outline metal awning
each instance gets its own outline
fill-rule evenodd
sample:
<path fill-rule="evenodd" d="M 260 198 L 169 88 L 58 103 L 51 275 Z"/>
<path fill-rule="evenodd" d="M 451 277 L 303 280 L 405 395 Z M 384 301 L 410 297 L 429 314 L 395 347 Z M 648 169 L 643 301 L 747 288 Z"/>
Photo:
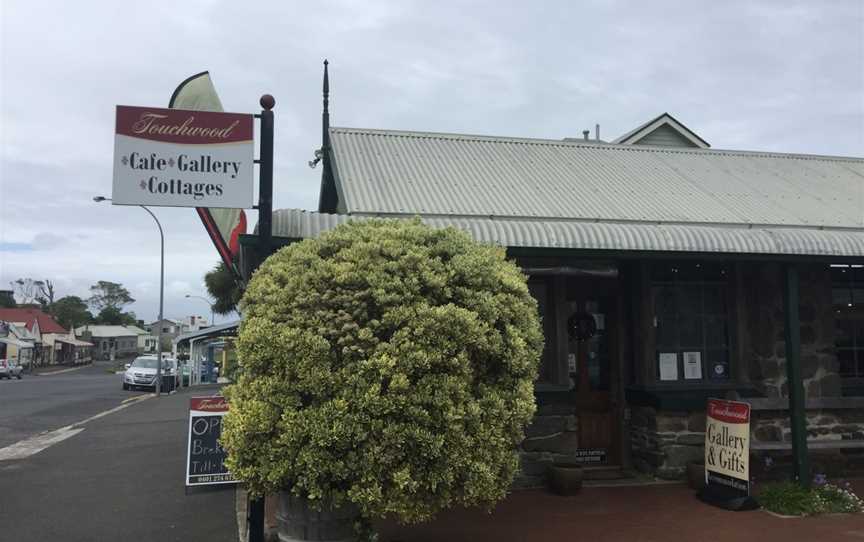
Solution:
<path fill-rule="evenodd" d="M 423 222 L 434 227 L 452 226 L 468 232 L 478 241 L 514 248 L 533 248 L 686 253 L 738 254 L 837 257 L 864 258 L 864 229 L 812 227 L 788 227 L 767 225 L 699 224 L 563 220 L 549 219 L 516 219 L 497 217 L 421 217 Z M 273 235 L 293 239 L 313 238 L 345 222 L 370 218 L 364 216 L 328 214 L 287 209 L 275 211 L 273 217 Z M 390 216 L 386 218 L 411 218 L 411 216 Z"/>
<path fill-rule="evenodd" d="M 29 342 L 20 340 L 13 337 L 0 337 L 0 343 L 3 343 L 15 346 L 19 348 L 34 348 L 34 343 Z"/>
<path fill-rule="evenodd" d="M 90 347 L 95 346 L 91 343 L 86 341 L 82 341 L 77 339 L 73 339 L 61 337 L 55 339 L 55 342 L 61 342 L 75 346 L 85 347 L 89 346 Z"/>
<path fill-rule="evenodd" d="M 211 337 L 213 338 L 222 337 L 228 335 L 233 335 L 241 322 L 238 320 L 232 322 L 208 327 L 197 331 L 189 332 L 178 336 L 172 341 L 175 345 L 191 339 L 207 338 Z"/>

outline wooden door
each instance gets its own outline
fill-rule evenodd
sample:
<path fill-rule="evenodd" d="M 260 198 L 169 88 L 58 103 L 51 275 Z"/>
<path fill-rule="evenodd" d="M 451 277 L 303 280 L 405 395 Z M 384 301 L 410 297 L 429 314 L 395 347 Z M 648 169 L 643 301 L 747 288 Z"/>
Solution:
<path fill-rule="evenodd" d="M 616 329 L 617 315 L 617 281 L 584 278 L 568 289 L 568 303 L 571 321 L 567 324 L 569 329 L 581 320 L 582 331 L 568 334 L 569 366 L 576 390 L 576 410 L 579 428 L 579 448 L 583 450 L 601 450 L 605 452 L 605 460 L 600 464 L 618 464 L 620 460 L 617 431 L 618 423 L 617 412 L 611 400 L 613 382 L 618 382 L 613 373 L 617 368 Z M 594 324 L 586 324 L 590 319 Z"/>

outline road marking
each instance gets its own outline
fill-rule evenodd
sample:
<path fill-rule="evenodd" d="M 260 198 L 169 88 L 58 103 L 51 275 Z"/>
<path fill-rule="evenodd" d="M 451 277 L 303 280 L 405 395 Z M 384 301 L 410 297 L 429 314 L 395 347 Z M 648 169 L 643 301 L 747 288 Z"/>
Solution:
<path fill-rule="evenodd" d="M 67 369 L 42 373 L 37 373 L 37 376 L 49 376 L 66 373 L 83 369 L 90 365 L 85 365 L 80 367 L 75 367 Z"/>
<path fill-rule="evenodd" d="M 90 417 L 82 421 L 34 436 L 0 449 L 0 461 L 23 459 L 36 454 L 51 446 L 76 435 L 84 430 L 83 425 L 126 408 L 132 405 L 154 397 L 154 394 L 147 394 L 126 399 L 118 406 Z"/>
<path fill-rule="evenodd" d="M 4 448 L 0 449 L 0 461 L 20 459 L 26 458 L 39 452 L 52 445 L 74 436 L 84 430 L 84 428 L 72 428 L 70 425 L 56 430 L 29 438 Z"/>

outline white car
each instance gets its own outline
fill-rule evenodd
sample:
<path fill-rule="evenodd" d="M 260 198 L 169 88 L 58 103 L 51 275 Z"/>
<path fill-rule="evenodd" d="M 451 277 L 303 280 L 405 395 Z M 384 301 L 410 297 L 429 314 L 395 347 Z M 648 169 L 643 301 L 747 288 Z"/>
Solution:
<path fill-rule="evenodd" d="M 22 377 L 23 367 L 14 360 L 0 359 L 0 379 L 5 378 L 10 379 L 15 376 L 19 381 Z"/>
<path fill-rule="evenodd" d="M 154 356 L 143 356 L 135 359 L 129 366 L 124 373 L 123 378 L 123 390 L 141 388 L 155 389 L 157 368 L 157 358 Z M 163 359 L 162 366 L 163 390 L 170 390 L 176 388 L 176 381 L 178 377 L 176 360 L 171 359 Z"/>

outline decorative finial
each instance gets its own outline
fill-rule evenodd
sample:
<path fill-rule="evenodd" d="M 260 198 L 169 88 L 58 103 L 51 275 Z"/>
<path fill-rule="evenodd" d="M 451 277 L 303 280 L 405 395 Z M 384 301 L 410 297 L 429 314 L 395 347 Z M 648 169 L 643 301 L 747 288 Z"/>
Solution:
<path fill-rule="evenodd" d="M 326 58 L 324 61 L 323 92 L 323 102 L 324 112 L 327 113 L 328 112 L 329 98 L 329 81 L 328 66 L 329 62 Z"/>
<path fill-rule="evenodd" d="M 275 99 L 272 95 L 268 94 L 263 94 L 260 99 L 259 102 L 262 108 L 269 111 L 275 106 Z"/>

